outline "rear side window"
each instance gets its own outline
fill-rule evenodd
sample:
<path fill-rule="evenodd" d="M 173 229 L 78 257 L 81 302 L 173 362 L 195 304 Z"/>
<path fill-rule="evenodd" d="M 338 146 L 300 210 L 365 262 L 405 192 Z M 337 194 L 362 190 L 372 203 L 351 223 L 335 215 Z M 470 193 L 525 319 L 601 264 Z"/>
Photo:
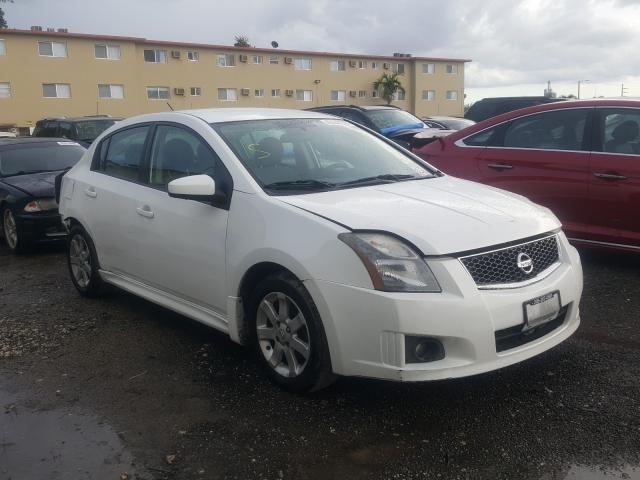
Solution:
<path fill-rule="evenodd" d="M 602 151 L 612 153 L 630 155 L 640 155 L 640 109 L 602 109 L 601 113 L 600 132 L 600 138 L 602 138 Z"/>
<path fill-rule="evenodd" d="M 578 151 L 583 150 L 583 139 L 589 109 L 564 109 L 551 111 L 528 116 L 513 120 L 504 134 L 504 147 L 528 149 L 557 150 Z"/>
<path fill-rule="evenodd" d="M 140 169 L 144 155 L 144 149 L 145 143 L 150 127 L 149 125 L 127 129 L 119 132 L 112 135 L 106 140 L 101 143 L 99 160 L 96 169 L 112 176 L 132 181 L 138 181 Z"/>

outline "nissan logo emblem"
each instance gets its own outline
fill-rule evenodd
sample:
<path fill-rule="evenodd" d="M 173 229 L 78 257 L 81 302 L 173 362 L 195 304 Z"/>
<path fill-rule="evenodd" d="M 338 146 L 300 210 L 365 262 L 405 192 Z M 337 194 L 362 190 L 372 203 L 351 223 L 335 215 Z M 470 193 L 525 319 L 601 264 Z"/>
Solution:
<path fill-rule="evenodd" d="M 517 255 L 517 266 L 526 274 L 530 274 L 533 270 L 533 262 L 531 258 L 528 254 L 522 252 Z"/>

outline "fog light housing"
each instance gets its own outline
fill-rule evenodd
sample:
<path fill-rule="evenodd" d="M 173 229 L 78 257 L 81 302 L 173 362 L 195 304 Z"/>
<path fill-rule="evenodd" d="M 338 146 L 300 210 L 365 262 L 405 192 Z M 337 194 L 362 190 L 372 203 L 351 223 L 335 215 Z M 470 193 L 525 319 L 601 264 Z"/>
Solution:
<path fill-rule="evenodd" d="M 416 336 L 405 336 L 405 364 L 426 363 L 441 360 L 445 358 L 445 350 L 441 341 L 437 338 Z"/>

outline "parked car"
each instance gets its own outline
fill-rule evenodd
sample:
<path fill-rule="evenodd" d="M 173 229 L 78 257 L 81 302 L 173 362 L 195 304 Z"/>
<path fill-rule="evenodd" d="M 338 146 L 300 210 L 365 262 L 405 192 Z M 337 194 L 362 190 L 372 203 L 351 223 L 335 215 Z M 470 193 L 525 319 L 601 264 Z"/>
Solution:
<path fill-rule="evenodd" d="M 450 174 L 519 193 L 553 210 L 563 223 L 564 229 L 572 241 L 581 244 L 640 252 L 640 217 L 636 208 L 640 201 L 640 101 L 596 99 L 549 104 L 509 113 L 480 123 L 464 131 L 450 135 L 437 142 L 415 150 L 418 155 Z"/>
<path fill-rule="evenodd" d="M 287 390 L 304 391 L 325 386 L 336 374 L 413 381 L 460 377 L 493 370 L 534 356 L 566 340 L 579 326 L 578 306 L 583 284 L 579 255 L 567 241 L 554 214 L 519 196 L 444 175 L 390 140 L 332 116 L 306 111 L 271 109 L 210 109 L 150 114 L 124 120 L 95 141 L 82 160 L 61 179 L 60 212 L 70 232 L 68 261 L 71 278 L 80 295 L 97 295 L 103 283 L 112 284 L 227 333 L 234 341 L 251 345 L 270 378 Z"/>
<path fill-rule="evenodd" d="M 423 131 L 426 127 L 425 123 L 417 117 L 410 113 L 394 106 L 367 106 L 345 105 L 338 105 L 334 106 L 328 106 L 314 107 L 307 110 L 325 113 L 342 117 L 364 126 L 381 134 L 406 148 L 411 148 L 411 140 L 415 134 Z"/>
<path fill-rule="evenodd" d="M 467 111 L 464 116 L 467 119 L 479 122 L 496 116 L 505 113 L 516 110 L 533 106 L 564 101 L 565 99 L 552 98 L 543 96 L 523 96 L 519 97 L 501 97 L 485 98 L 474 103 Z"/>
<path fill-rule="evenodd" d="M 20 138 L 0 138 L 0 209 L 3 227 L 2 231 L 6 244 L 15 253 L 23 252 L 38 241 L 59 239 L 67 235 L 61 221 L 54 196 L 54 178 L 58 173 L 75 165 L 86 149 L 78 144 L 64 139 L 38 139 L 24 137 Z"/>
<path fill-rule="evenodd" d="M 73 118 L 68 117 L 52 118 L 45 118 L 37 122 L 33 134 L 34 137 L 60 137 L 76 141 L 87 148 L 101 133 L 121 119 L 121 118 L 106 116 L 89 116 Z"/>
<path fill-rule="evenodd" d="M 16 134 L 12 132 L 0 131 L 0 138 L 16 138 L 17 135 Z"/>
<path fill-rule="evenodd" d="M 464 118 L 444 116 L 432 116 L 428 117 L 423 117 L 422 120 L 428 128 L 435 128 L 443 130 L 452 130 L 457 131 L 466 128 L 475 124 L 476 122 L 472 120 Z"/>

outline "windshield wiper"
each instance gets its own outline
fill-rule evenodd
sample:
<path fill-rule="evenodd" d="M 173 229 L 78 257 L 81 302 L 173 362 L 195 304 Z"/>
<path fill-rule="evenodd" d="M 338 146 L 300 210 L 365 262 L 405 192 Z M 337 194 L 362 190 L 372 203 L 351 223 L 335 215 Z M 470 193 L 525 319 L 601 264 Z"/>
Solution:
<path fill-rule="evenodd" d="M 383 174 L 381 175 L 366 177 L 346 182 L 338 183 L 339 186 L 355 185 L 372 184 L 387 183 L 391 183 L 396 182 L 401 180 L 416 179 L 427 178 L 429 177 L 418 176 L 410 174 Z"/>
<path fill-rule="evenodd" d="M 319 189 L 329 189 L 334 188 L 337 184 L 313 179 L 307 179 L 305 180 L 300 180 L 280 181 L 271 183 L 264 185 L 264 189 L 283 190 L 296 190 Z"/>

